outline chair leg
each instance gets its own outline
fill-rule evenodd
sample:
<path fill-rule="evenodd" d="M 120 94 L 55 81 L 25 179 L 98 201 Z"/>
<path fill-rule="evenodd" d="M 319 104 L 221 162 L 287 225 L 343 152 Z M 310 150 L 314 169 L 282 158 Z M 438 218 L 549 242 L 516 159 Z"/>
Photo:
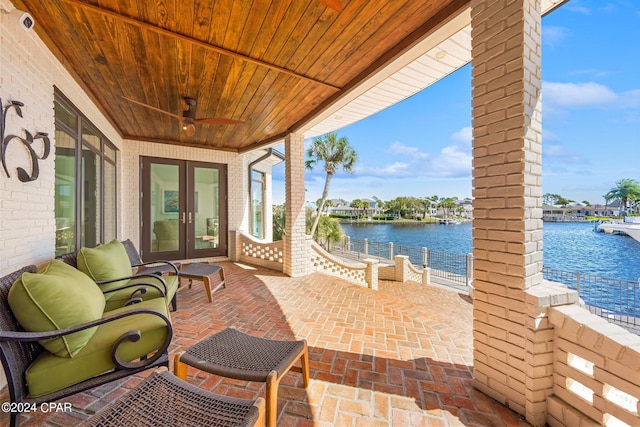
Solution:
<path fill-rule="evenodd" d="M 174 374 L 179 378 L 186 381 L 187 377 L 187 373 L 188 367 L 189 366 L 184 363 L 182 363 L 180 359 L 183 353 L 182 352 L 180 353 L 175 355 L 174 360 Z"/>
<path fill-rule="evenodd" d="M 308 349 L 306 339 L 304 342 L 304 348 L 300 359 L 301 365 L 301 372 L 302 374 L 304 387 L 307 388 L 309 384 L 310 379 L 309 370 L 309 360 Z"/>
<path fill-rule="evenodd" d="M 265 401 L 262 397 L 258 397 L 255 402 L 254 405 L 258 410 L 258 419 L 257 419 L 255 424 L 253 425 L 256 427 L 261 427 L 265 426 Z"/>
<path fill-rule="evenodd" d="M 276 423 L 278 414 L 277 399 L 279 380 L 278 376 L 276 371 L 272 371 L 267 375 L 266 388 L 266 427 L 276 427 Z"/>
<path fill-rule="evenodd" d="M 212 300 L 212 291 L 210 279 L 210 276 L 204 276 L 203 280 L 205 288 L 206 293 L 207 293 L 208 300 L 211 304 Z"/>
<path fill-rule="evenodd" d="M 222 267 L 220 267 L 219 274 L 221 282 L 223 288 L 226 288 L 226 285 L 224 271 Z"/>
<path fill-rule="evenodd" d="M 171 301 L 171 305 L 174 312 L 177 311 L 177 291 L 176 293 L 173 297 Z"/>

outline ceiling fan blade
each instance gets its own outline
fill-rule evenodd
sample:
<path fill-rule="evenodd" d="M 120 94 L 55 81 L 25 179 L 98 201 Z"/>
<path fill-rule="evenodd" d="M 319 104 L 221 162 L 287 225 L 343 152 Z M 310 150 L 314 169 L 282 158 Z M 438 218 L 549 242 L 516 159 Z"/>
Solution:
<path fill-rule="evenodd" d="M 193 123 L 200 124 L 243 124 L 246 122 L 244 121 L 231 119 L 219 118 L 204 118 L 202 119 L 196 119 Z"/>
<path fill-rule="evenodd" d="M 171 116 L 180 120 L 183 120 L 183 117 L 161 109 L 141 102 L 127 97 L 122 96 L 122 98 L 130 102 L 144 107 L 164 114 Z"/>
<path fill-rule="evenodd" d="M 342 12 L 343 8 L 340 2 L 340 0 L 319 0 L 320 3 L 326 6 L 339 12 Z"/>

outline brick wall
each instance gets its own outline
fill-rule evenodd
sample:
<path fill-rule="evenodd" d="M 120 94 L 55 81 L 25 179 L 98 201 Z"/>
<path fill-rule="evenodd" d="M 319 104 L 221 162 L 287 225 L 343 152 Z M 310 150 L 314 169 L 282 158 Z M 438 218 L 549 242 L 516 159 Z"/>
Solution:
<path fill-rule="evenodd" d="M 474 334 L 474 371 L 476 387 L 525 416 L 534 425 L 544 424 L 546 417 L 546 397 L 551 391 L 549 330 L 539 320 L 547 308 L 532 303 L 527 291 L 542 284 L 541 136 L 540 3 L 535 0 L 496 1 L 472 0 L 473 156 L 473 220 Z"/>
<path fill-rule="evenodd" d="M 30 163 L 25 151 L 17 141 L 10 144 L 6 156 L 10 179 L 0 170 L 0 274 L 4 275 L 29 263 L 41 264 L 54 257 L 55 245 L 54 189 L 55 130 L 53 104 L 55 86 L 118 148 L 118 200 L 119 204 L 118 237 L 139 241 L 139 178 L 139 156 L 151 156 L 228 164 L 228 227 L 249 230 L 247 164 L 263 152 L 242 155 L 226 152 L 133 141 L 124 141 L 74 79 L 49 51 L 34 31 L 25 32 L 5 13 L 0 13 L 0 98 L 5 106 L 12 100 L 24 102 L 23 119 L 10 112 L 7 121 L 7 134 L 15 134 L 24 137 L 23 129 L 48 133 L 51 140 L 51 155 L 39 162 L 40 176 L 35 182 L 23 183 L 16 178 L 16 166 L 31 171 Z M 15 8 L 9 0 L 0 0 L 0 8 L 10 11 Z M 271 181 L 269 175 L 267 179 L 269 194 Z"/>
<path fill-rule="evenodd" d="M 308 247 L 305 235 L 305 212 L 304 208 L 305 200 L 304 175 L 304 139 L 302 135 L 290 134 L 285 139 L 285 152 L 286 158 L 285 173 L 286 235 L 284 239 L 285 243 L 285 256 L 283 269 L 284 273 L 294 277 L 298 277 L 307 274 L 307 266 L 308 260 L 307 253 Z"/>
<path fill-rule="evenodd" d="M 227 164 L 228 208 L 228 229 L 236 229 L 248 230 L 248 216 L 247 209 L 248 205 L 247 192 L 247 156 L 223 151 L 218 151 L 145 142 L 133 141 L 126 141 L 121 156 L 121 205 L 126 212 L 123 216 L 123 221 L 120 235 L 124 239 L 129 238 L 135 242 L 140 242 L 140 214 L 139 210 L 140 196 L 140 156 L 146 156 Z"/>
<path fill-rule="evenodd" d="M 612 324 L 576 305 L 567 305 L 550 309 L 549 320 L 554 329 L 554 378 L 553 395 L 549 397 L 549 416 L 547 421 L 552 427 L 559 426 L 623 425 L 636 426 L 640 424 L 640 337 Z"/>
<path fill-rule="evenodd" d="M 11 142 L 6 152 L 6 161 L 11 177 L 7 177 L 4 171 L 0 169 L 0 275 L 7 274 L 27 264 L 41 264 L 54 256 L 55 240 L 54 195 L 54 160 L 55 136 L 53 104 L 55 87 L 62 91 L 118 148 L 122 142 L 116 132 L 70 75 L 48 50 L 34 31 L 25 32 L 6 14 L 0 12 L 0 97 L 4 106 L 14 100 L 24 102 L 22 119 L 12 112 L 8 113 L 6 133 L 25 137 L 23 128 L 32 133 L 47 132 L 51 140 L 51 153 L 47 159 L 39 161 L 40 175 L 36 181 L 23 183 L 16 178 L 16 167 L 22 167 L 31 172 L 31 165 L 27 153 L 18 141 Z M 15 8 L 8 0 L 0 0 L 0 8 L 9 11 Z M 41 146 L 35 150 L 42 150 Z"/>

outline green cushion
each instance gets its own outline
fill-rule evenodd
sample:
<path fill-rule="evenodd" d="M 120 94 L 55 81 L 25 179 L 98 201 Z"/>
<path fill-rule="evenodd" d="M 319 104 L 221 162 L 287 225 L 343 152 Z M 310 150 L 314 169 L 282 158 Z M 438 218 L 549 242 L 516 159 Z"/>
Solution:
<path fill-rule="evenodd" d="M 136 288 L 128 288 L 121 290 L 110 293 L 108 291 L 105 295 L 106 300 L 105 312 L 120 308 L 130 299 L 132 292 L 134 292 Z M 164 276 L 162 277 L 167 286 L 166 304 L 168 304 L 176 293 L 179 285 L 179 277 L 174 275 L 170 276 Z M 155 298 L 159 298 L 160 294 L 155 288 L 147 287 L 147 292 L 144 294 L 137 293 L 136 295 L 146 301 Z M 145 282 L 156 283 L 162 290 L 162 285 L 158 279 L 151 277 L 142 277 L 132 279 L 129 283 Z M 104 292 L 122 284 L 105 284 L 100 287 Z"/>
<path fill-rule="evenodd" d="M 160 348 L 167 336 L 168 330 L 166 323 L 157 316 L 146 314 L 140 314 L 116 320 L 100 326 L 92 339 L 73 359 L 58 357 L 46 352 L 38 356 L 26 371 L 25 375 L 30 397 L 37 397 L 57 391 L 116 368 L 111 360 L 111 349 L 114 342 L 126 332 L 133 330 L 141 330 L 141 338 L 137 343 L 123 342 L 118 351 L 118 355 L 123 359 L 129 361 L 135 360 Z M 169 318 L 169 312 L 164 299 L 158 298 L 106 313 L 105 316 L 120 312 L 138 308 L 148 308 L 158 311 Z"/>
<path fill-rule="evenodd" d="M 132 276 L 132 268 L 126 251 L 122 243 L 118 240 L 113 240 L 107 244 L 92 248 L 83 247 L 78 251 L 77 262 L 78 269 L 89 276 L 96 282 L 105 281 L 128 277 Z M 127 281 L 123 281 L 116 284 L 123 284 Z M 105 295 L 105 299 L 109 299 L 109 295 Z"/>
<path fill-rule="evenodd" d="M 39 273 L 24 273 L 11 287 L 8 296 L 8 300 L 11 310 L 18 321 L 27 331 L 38 332 L 58 330 L 77 325 L 101 318 L 105 305 L 104 296 L 96 284 L 86 275 L 74 268 L 59 260 L 53 259 Z M 84 348 L 98 328 L 91 328 L 63 337 L 40 341 L 40 344 L 50 352 L 62 357 L 73 357 Z"/>

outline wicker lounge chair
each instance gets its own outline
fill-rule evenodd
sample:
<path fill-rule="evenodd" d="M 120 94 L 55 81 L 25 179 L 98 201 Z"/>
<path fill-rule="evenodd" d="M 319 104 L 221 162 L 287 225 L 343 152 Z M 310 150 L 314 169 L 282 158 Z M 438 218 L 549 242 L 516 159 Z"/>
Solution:
<path fill-rule="evenodd" d="M 10 305 L 10 290 L 19 279 L 24 283 L 29 276 L 22 273 L 37 273 L 36 266 L 28 266 L 0 278 L 0 357 L 7 381 L 10 402 L 18 406 L 26 404 L 33 405 L 54 401 L 153 367 L 168 366 L 168 356 L 167 349 L 172 339 L 172 328 L 164 299 L 151 300 L 105 313 L 97 319 L 63 329 L 46 332 L 26 332 L 24 327 L 19 324 Z M 56 356 L 42 346 L 51 343 L 52 338 L 68 337 L 80 331 L 86 331 L 95 327 L 95 331 L 84 346 L 76 351 L 73 357 Z M 11 426 L 18 425 L 20 413 L 12 411 L 10 417 Z"/>
<path fill-rule="evenodd" d="M 264 426 L 264 399 L 249 400 L 218 395 L 205 391 L 179 379 L 169 372 L 153 374 L 134 389 L 110 404 L 84 424 L 82 426 L 101 427 L 195 427 L 208 426 L 225 427 Z"/>
<path fill-rule="evenodd" d="M 155 268 L 133 274 L 131 256 L 125 244 L 116 240 L 104 245 L 93 248 L 83 248 L 78 251 L 61 255 L 57 258 L 74 267 L 79 268 L 93 278 L 103 291 L 107 300 L 107 309 L 117 308 L 133 302 L 155 298 L 162 296 L 170 303 L 174 311 L 178 308 L 176 295 L 179 284 L 179 279 L 176 275 L 161 277 L 162 272 Z M 111 274 L 108 278 L 101 280 L 89 271 L 86 271 L 92 267 L 87 265 L 90 258 L 97 270 L 102 270 Z M 167 266 L 172 272 L 177 270 L 176 265 Z M 119 272 L 115 277 L 111 276 L 115 272 Z M 134 293 L 137 285 L 139 291 Z M 131 301 L 133 297 L 137 301 Z M 146 265 L 144 262 L 139 265 Z M 83 253 L 90 254 L 84 256 Z"/>
<path fill-rule="evenodd" d="M 139 252 L 131 240 L 129 239 L 122 241 L 123 246 L 124 246 L 130 261 L 132 268 L 137 268 L 137 274 L 146 273 L 150 273 L 162 275 L 165 274 L 173 274 L 178 275 L 180 264 L 164 260 L 160 261 L 144 262 L 141 257 Z"/>
<path fill-rule="evenodd" d="M 294 341 L 283 341 L 266 339 L 246 334 L 233 328 L 228 328 L 199 342 L 181 353 L 176 355 L 174 359 L 174 373 L 180 378 L 186 380 L 188 366 L 192 366 L 209 373 L 225 377 L 247 381 L 266 382 L 266 426 L 276 427 L 277 411 L 277 396 L 279 383 L 286 373 L 290 370 L 302 373 L 303 384 L 306 389 L 309 383 L 309 367 L 308 350 L 306 340 Z M 298 360 L 301 366 L 293 366 Z"/>

